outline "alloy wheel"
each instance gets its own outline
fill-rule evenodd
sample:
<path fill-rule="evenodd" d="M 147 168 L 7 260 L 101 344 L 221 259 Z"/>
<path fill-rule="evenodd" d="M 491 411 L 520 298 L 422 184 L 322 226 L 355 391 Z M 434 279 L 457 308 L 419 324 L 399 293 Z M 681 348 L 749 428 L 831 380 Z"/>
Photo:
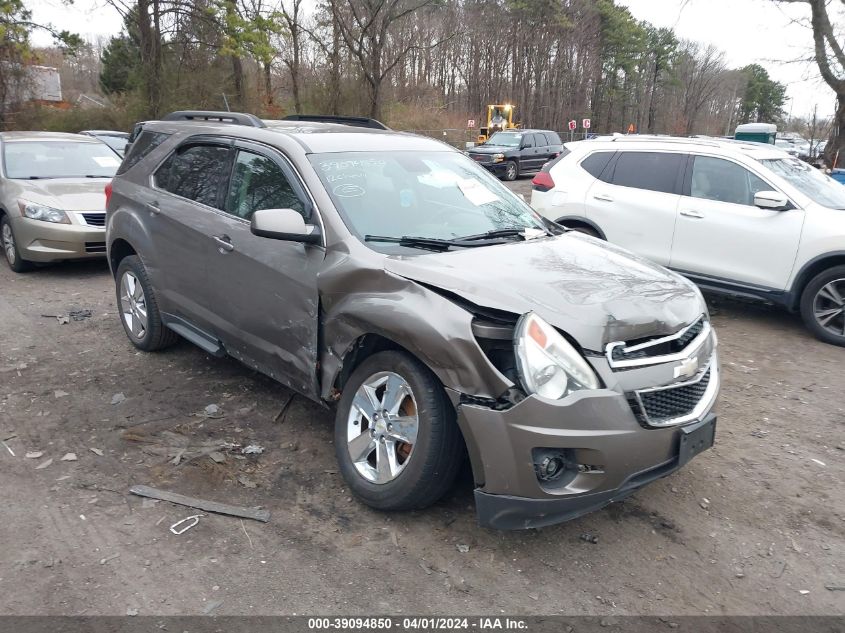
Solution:
<path fill-rule="evenodd" d="M 120 292 L 120 307 L 123 320 L 128 332 L 136 339 L 141 340 L 146 334 L 148 325 L 147 304 L 142 285 L 136 276 L 131 271 L 125 271 L 121 279 Z"/>
<path fill-rule="evenodd" d="M 11 227 L 7 222 L 2 225 L 2 241 L 5 255 L 10 265 L 14 265 L 16 258 L 16 250 L 14 236 L 12 232 Z"/>
<path fill-rule="evenodd" d="M 517 176 L 517 168 L 515 163 L 509 162 L 507 166 L 507 178 L 510 180 L 515 180 Z"/>
<path fill-rule="evenodd" d="M 363 382 L 355 394 L 347 421 L 347 451 L 358 473 L 371 483 L 384 484 L 391 482 L 404 470 L 412 456 L 419 429 L 417 404 L 410 386 L 402 376 L 393 372 L 378 372 Z"/>
<path fill-rule="evenodd" d="M 826 330 L 838 336 L 845 336 L 845 279 L 837 279 L 829 282 L 820 288 L 813 301 L 813 314 L 818 324 Z"/>

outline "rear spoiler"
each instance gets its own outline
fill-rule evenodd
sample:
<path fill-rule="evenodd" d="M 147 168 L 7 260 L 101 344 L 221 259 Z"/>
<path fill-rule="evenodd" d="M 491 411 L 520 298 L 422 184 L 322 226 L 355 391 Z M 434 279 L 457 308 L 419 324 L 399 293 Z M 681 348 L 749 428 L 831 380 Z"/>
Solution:
<path fill-rule="evenodd" d="M 390 130 L 387 126 L 375 119 L 364 117 L 335 115 L 303 114 L 293 114 L 285 117 L 281 120 L 323 123 L 334 123 L 364 128 L 384 130 Z"/>

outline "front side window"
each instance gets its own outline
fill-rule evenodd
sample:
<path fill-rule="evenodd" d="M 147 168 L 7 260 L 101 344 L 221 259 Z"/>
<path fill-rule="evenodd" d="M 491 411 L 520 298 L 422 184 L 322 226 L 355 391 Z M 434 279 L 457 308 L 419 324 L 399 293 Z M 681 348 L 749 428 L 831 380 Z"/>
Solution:
<path fill-rule="evenodd" d="M 119 157 L 107 146 L 102 143 L 94 141 L 88 142 L 43 140 L 45 141 L 7 141 L 2 144 L 6 178 L 14 179 L 46 179 L 69 178 L 113 178 L 120 163 Z"/>
<path fill-rule="evenodd" d="M 772 187 L 742 166 L 727 160 L 703 156 L 695 156 L 693 166 L 690 187 L 690 195 L 695 198 L 745 205 L 754 205 L 754 195 L 761 191 L 771 191 Z"/>
<path fill-rule="evenodd" d="M 612 183 L 615 185 L 666 193 L 675 193 L 678 174 L 685 157 L 681 154 L 658 152 L 622 152 L 617 160 L 613 173 Z"/>
<path fill-rule="evenodd" d="M 536 146 L 535 135 L 531 134 L 525 134 L 524 137 L 522 147 L 525 148 L 532 148 Z"/>
<path fill-rule="evenodd" d="M 155 175 L 156 186 L 175 195 L 215 208 L 220 208 L 220 193 L 222 185 L 228 181 L 229 147 L 215 145 L 193 145 L 178 150 L 173 154 L 160 166 Z"/>
<path fill-rule="evenodd" d="M 255 211 L 266 209 L 294 209 L 305 216 L 304 207 L 281 168 L 275 161 L 267 157 L 248 151 L 239 151 L 234 166 L 225 210 L 233 215 L 249 220 Z"/>
<path fill-rule="evenodd" d="M 456 239 L 499 229 L 543 229 L 545 223 L 528 205 L 472 160 L 460 153 L 451 151 L 389 151 L 385 152 L 352 152 L 313 154 L 309 159 L 350 231 L 362 238 L 368 235 L 399 237 L 410 236 L 440 239 Z M 372 248 L 390 248 L 383 244 L 371 243 Z"/>
<path fill-rule="evenodd" d="M 823 206 L 838 209 L 845 209 L 845 186 L 820 172 L 808 164 L 796 159 L 779 158 L 759 161 L 773 172 L 784 179 L 801 192 L 815 202 Z"/>

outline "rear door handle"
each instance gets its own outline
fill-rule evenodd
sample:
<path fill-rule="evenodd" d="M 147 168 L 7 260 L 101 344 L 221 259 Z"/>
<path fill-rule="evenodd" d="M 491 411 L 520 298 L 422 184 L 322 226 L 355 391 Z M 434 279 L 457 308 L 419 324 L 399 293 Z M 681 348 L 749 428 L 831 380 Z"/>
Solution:
<path fill-rule="evenodd" d="M 601 193 L 597 194 L 594 194 L 594 199 L 602 201 L 613 202 L 613 197 L 607 194 Z"/>
<path fill-rule="evenodd" d="M 703 219 L 705 216 L 701 212 L 694 210 L 690 210 L 686 209 L 680 211 L 680 214 L 686 217 L 697 219 Z"/>
<path fill-rule="evenodd" d="M 230 252 L 234 250 L 234 246 L 232 243 L 230 238 L 226 234 L 221 236 L 212 236 L 212 238 L 217 244 L 221 252 Z"/>
<path fill-rule="evenodd" d="M 158 215 L 161 211 L 159 207 L 157 202 L 152 202 L 154 203 L 150 203 L 146 204 L 146 208 L 152 216 L 153 215 Z"/>

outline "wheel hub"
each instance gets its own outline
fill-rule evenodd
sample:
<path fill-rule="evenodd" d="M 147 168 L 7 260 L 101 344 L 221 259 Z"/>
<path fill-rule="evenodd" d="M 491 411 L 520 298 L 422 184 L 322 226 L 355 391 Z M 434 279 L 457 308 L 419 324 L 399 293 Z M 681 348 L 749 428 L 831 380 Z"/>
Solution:
<path fill-rule="evenodd" d="M 399 475 L 411 459 L 418 432 L 419 423 L 415 399 L 410 386 L 404 378 L 393 372 L 379 372 L 366 379 L 357 390 L 350 409 L 347 424 L 347 450 L 357 472 L 369 482 L 379 484 L 389 483 Z"/>

